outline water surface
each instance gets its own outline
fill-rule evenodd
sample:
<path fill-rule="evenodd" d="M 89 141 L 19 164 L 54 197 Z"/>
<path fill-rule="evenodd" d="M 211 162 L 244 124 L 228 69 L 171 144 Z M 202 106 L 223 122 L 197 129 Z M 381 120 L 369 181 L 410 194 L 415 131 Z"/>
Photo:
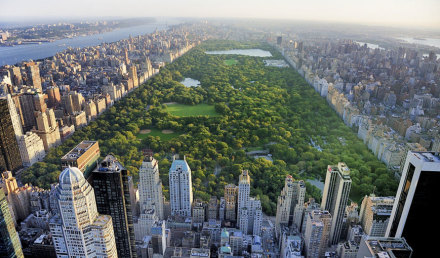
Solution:
<path fill-rule="evenodd" d="M 218 55 L 224 54 L 235 55 L 241 55 L 257 57 L 270 57 L 273 55 L 268 51 L 267 51 L 260 49 L 232 49 L 232 50 L 212 51 L 208 51 L 204 52 L 207 54 Z"/>

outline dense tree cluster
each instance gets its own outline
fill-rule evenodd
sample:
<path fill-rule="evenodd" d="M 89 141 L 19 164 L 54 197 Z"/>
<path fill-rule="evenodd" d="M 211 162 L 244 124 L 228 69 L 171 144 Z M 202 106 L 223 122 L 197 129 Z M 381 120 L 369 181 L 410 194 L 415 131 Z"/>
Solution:
<path fill-rule="evenodd" d="M 241 169 L 249 169 L 253 188 L 251 194 L 260 198 L 265 212 L 273 215 L 276 210 L 276 201 L 284 183 L 285 175 L 290 174 L 297 179 L 324 179 L 327 165 L 344 161 L 350 168 L 353 182 L 351 194 L 352 200 L 359 201 L 360 197 L 371 192 L 382 195 L 394 195 L 397 184 L 392 174 L 367 148 L 351 129 L 345 126 L 340 118 L 300 75 L 290 68 L 265 67 L 262 57 L 234 56 L 239 64 L 227 66 L 224 62 L 230 55 L 205 55 L 204 50 L 259 47 L 271 51 L 274 59 L 281 59 L 281 55 L 265 44 L 222 41 L 209 41 L 196 48 L 165 68 L 157 75 L 123 99 L 86 127 L 79 130 L 68 140 L 58 147 L 50 151 L 44 161 L 36 164 L 22 174 L 22 180 L 43 187 L 55 182 L 60 172 L 60 157 L 82 140 L 99 140 L 102 154 L 114 153 L 136 179 L 142 159 L 140 149 L 151 148 L 159 161 L 161 177 L 167 194 L 168 173 L 172 153 L 185 154 L 192 171 L 195 197 L 208 200 L 210 195 L 222 196 L 225 184 L 237 182 Z M 169 114 L 164 107 L 165 102 L 176 102 L 191 105 L 202 103 L 212 104 L 221 116 L 176 117 Z M 136 138 L 139 130 L 148 128 L 171 129 L 182 134 L 169 141 L 161 141 L 159 137 L 148 136 L 142 141 Z M 273 163 L 263 158 L 255 159 L 245 153 L 253 148 L 266 149 L 272 154 Z M 180 83 L 183 77 L 190 77 L 201 81 L 201 87 L 187 88 Z M 320 191 L 307 182 L 307 194 L 320 200 Z M 320 148 L 312 147 L 311 140 Z"/>

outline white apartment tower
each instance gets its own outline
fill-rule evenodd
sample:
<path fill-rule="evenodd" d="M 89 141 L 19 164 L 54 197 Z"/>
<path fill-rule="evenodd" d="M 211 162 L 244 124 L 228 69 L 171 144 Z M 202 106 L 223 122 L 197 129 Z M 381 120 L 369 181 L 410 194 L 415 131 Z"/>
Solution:
<path fill-rule="evenodd" d="M 250 197 L 250 178 L 248 170 L 243 170 L 239 178 L 238 195 L 237 224 L 239 229 L 245 234 L 260 235 L 261 231 L 262 217 L 262 211 L 261 204 L 260 200 Z"/>
<path fill-rule="evenodd" d="M 332 217 L 332 221 L 330 239 L 330 245 L 337 244 L 340 238 L 341 232 L 343 225 L 343 220 L 351 187 L 352 182 L 350 176 L 350 171 L 344 162 L 339 162 L 337 166 L 333 166 L 329 165 L 327 171 L 321 206 L 321 210 L 327 210 L 331 213 Z"/>
<path fill-rule="evenodd" d="M 111 216 L 105 215 L 100 215 L 97 210 L 94 191 L 91 185 L 85 179 L 82 172 L 78 168 L 72 167 L 68 167 L 62 171 L 60 175 L 59 184 L 56 189 L 56 200 L 58 204 L 59 214 L 55 215 L 50 221 L 50 227 L 56 252 L 58 257 L 117 257 L 117 253 Z"/>
<path fill-rule="evenodd" d="M 139 201 L 141 214 L 148 210 L 154 209 L 155 213 L 159 220 L 164 220 L 163 206 L 162 183 L 159 176 L 159 169 L 157 160 L 150 155 L 145 155 L 141 166 L 139 170 L 139 182 L 138 186 L 139 196 Z"/>
<path fill-rule="evenodd" d="M 238 193 L 238 205 L 237 211 L 238 215 L 237 220 L 237 224 L 242 231 L 242 232 L 246 234 L 248 230 L 248 219 L 250 211 L 249 212 L 250 204 L 250 178 L 249 173 L 247 170 L 243 170 L 242 173 L 239 178 Z"/>
<path fill-rule="evenodd" d="M 191 210 L 193 199 L 192 185 L 191 174 L 191 170 L 185 159 L 179 160 L 177 155 L 175 155 L 169 172 L 170 198 L 171 211 L 171 215 L 178 215 L 186 217 L 191 217 Z"/>
<path fill-rule="evenodd" d="M 289 222 L 290 213 L 292 200 L 293 190 L 293 184 L 294 180 L 292 176 L 288 175 L 285 180 L 285 184 L 278 199 L 277 205 L 276 220 L 275 224 L 276 232 L 277 236 L 280 233 L 281 225 L 283 225 L 287 226 Z"/>

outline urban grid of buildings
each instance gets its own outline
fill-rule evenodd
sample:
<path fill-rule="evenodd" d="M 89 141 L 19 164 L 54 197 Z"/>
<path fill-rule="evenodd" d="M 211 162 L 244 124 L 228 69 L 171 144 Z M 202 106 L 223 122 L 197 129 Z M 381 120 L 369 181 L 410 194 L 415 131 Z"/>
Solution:
<path fill-rule="evenodd" d="M 393 105 L 371 104 L 371 94 L 379 90 L 378 84 L 364 81 L 353 84 L 343 82 L 342 76 L 329 75 L 340 63 L 337 58 L 330 62 L 322 57 L 320 62 L 327 63 L 326 70 L 297 56 L 312 54 L 321 48 L 294 44 L 292 48 L 282 50 L 292 64 L 302 70 L 308 80 L 317 78 L 320 92 L 324 92 L 329 101 L 350 125 L 359 125 L 359 131 L 367 123 L 368 144 L 380 149 L 383 157 L 390 146 L 404 146 L 389 167 L 400 166 L 401 180 L 395 197 L 365 196 L 360 207 L 349 200 L 351 185 L 350 170 L 344 162 L 328 166 L 321 204 L 312 199 L 306 200 L 306 184 L 288 174 L 278 200 L 275 218 L 264 216 L 260 199 L 251 196 L 251 172 L 243 169 L 236 183 L 225 185 L 223 196 L 211 196 L 207 203 L 193 198 L 191 169 L 184 156 L 173 155 L 168 173 L 169 199 L 165 199 L 158 163 L 151 150 L 143 150 L 144 159 L 139 169 L 139 184 L 135 186 L 128 170 L 109 152 L 102 160 L 98 142 L 87 140 L 80 143 L 61 158 L 62 170 L 58 182 L 47 189 L 18 184 L 13 173 L 42 159 L 49 149 L 58 145 L 77 128 L 84 126 L 116 101 L 157 72 L 160 67 L 178 57 L 208 37 L 199 25 L 179 25 L 169 30 L 98 46 L 79 49 L 69 49 L 41 62 L 27 62 L 19 66 L 2 67 L 2 82 L 0 90 L 4 96 L 0 100 L 0 168 L 3 172 L 0 185 L 0 257 L 82 257 L 204 257 L 342 257 L 421 257 L 435 246 L 435 238 L 420 237 L 419 229 L 436 232 L 438 225 L 431 210 L 440 192 L 436 184 L 440 175 L 440 156 L 438 151 L 417 151 L 436 144 L 432 140 L 422 148 L 407 142 L 402 145 L 395 129 L 388 128 L 381 114 L 398 110 L 409 110 L 408 121 L 426 121 L 421 118 L 438 114 L 438 99 L 429 94 L 409 101 L 408 108 L 396 106 L 396 100 L 402 97 L 390 92 L 381 93 Z M 359 53 L 376 55 L 379 59 L 388 54 L 349 42 L 339 50 L 361 63 L 369 61 Z M 438 128 L 437 119 L 429 117 L 419 131 L 405 130 L 405 138 L 419 143 Z M 411 53 L 405 53 L 399 62 L 412 66 L 414 62 L 408 59 Z M 430 78 L 429 58 L 421 61 L 428 63 L 426 72 L 418 74 L 426 79 Z M 325 51 L 332 55 L 333 44 L 328 44 Z M 377 136 L 377 143 L 370 144 L 370 140 Z M 343 76 L 353 76 L 353 69 Z M 311 78 L 312 68 L 317 70 Z M 347 115 L 345 110 L 354 111 Z M 393 72 L 401 73 L 401 68 Z"/>
<path fill-rule="evenodd" d="M 438 75 L 440 60 L 434 52 L 423 54 L 418 50 L 402 47 L 386 49 L 379 46 L 351 40 L 332 40 L 316 38 L 301 40 L 289 34 L 269 40 L 283 55 L 288 63 L 300 73 L 306 80 L 329 104 L 343 120 L 345 124 L 357 130 L 358 135 L 379 160 L 383 161 L 388 167 L 396 172 L 396 178 L 400 177 L 406 157 L 407 151 L 440 151 L 440 79 Z"/>

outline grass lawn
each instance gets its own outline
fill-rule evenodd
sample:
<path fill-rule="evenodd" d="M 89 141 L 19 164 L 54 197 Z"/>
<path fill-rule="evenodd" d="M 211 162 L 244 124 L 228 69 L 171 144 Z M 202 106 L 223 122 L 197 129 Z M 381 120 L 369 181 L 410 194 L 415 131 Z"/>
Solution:
<path fill-rule="evenodd" d="M 238 64 L 238 61 L 235 59 L 226 59 L 228 60 L 224 60 L 224 63 L 229 66 Z"/>
<path fill-rule="evenodd" d="M 174 138 L 179 136 L 180 134 L 176 132 L 168 133 L 163 133 L 162 130 L 156 129 L 152 128 L 154 129 L 150 129 L 150 131 L 151 132 L 142 134 L 142 133 L 137 134 L 137 138 L 142 140 L 149 136 L 159 136 L 162 142 L 163 141 L 168 141 Z"/>
<path fill-rule="evenodd" d="M 167 111 L 171 114 L 175 116 L 181 117 L 200 116 L 219 116 L 219 115 L 215 110 L 215 109 L 213 105 L 204 104 L 200 104 L 192 106 L 193 105 L 175 104 L 168 104 L 167 107 Z"/>

